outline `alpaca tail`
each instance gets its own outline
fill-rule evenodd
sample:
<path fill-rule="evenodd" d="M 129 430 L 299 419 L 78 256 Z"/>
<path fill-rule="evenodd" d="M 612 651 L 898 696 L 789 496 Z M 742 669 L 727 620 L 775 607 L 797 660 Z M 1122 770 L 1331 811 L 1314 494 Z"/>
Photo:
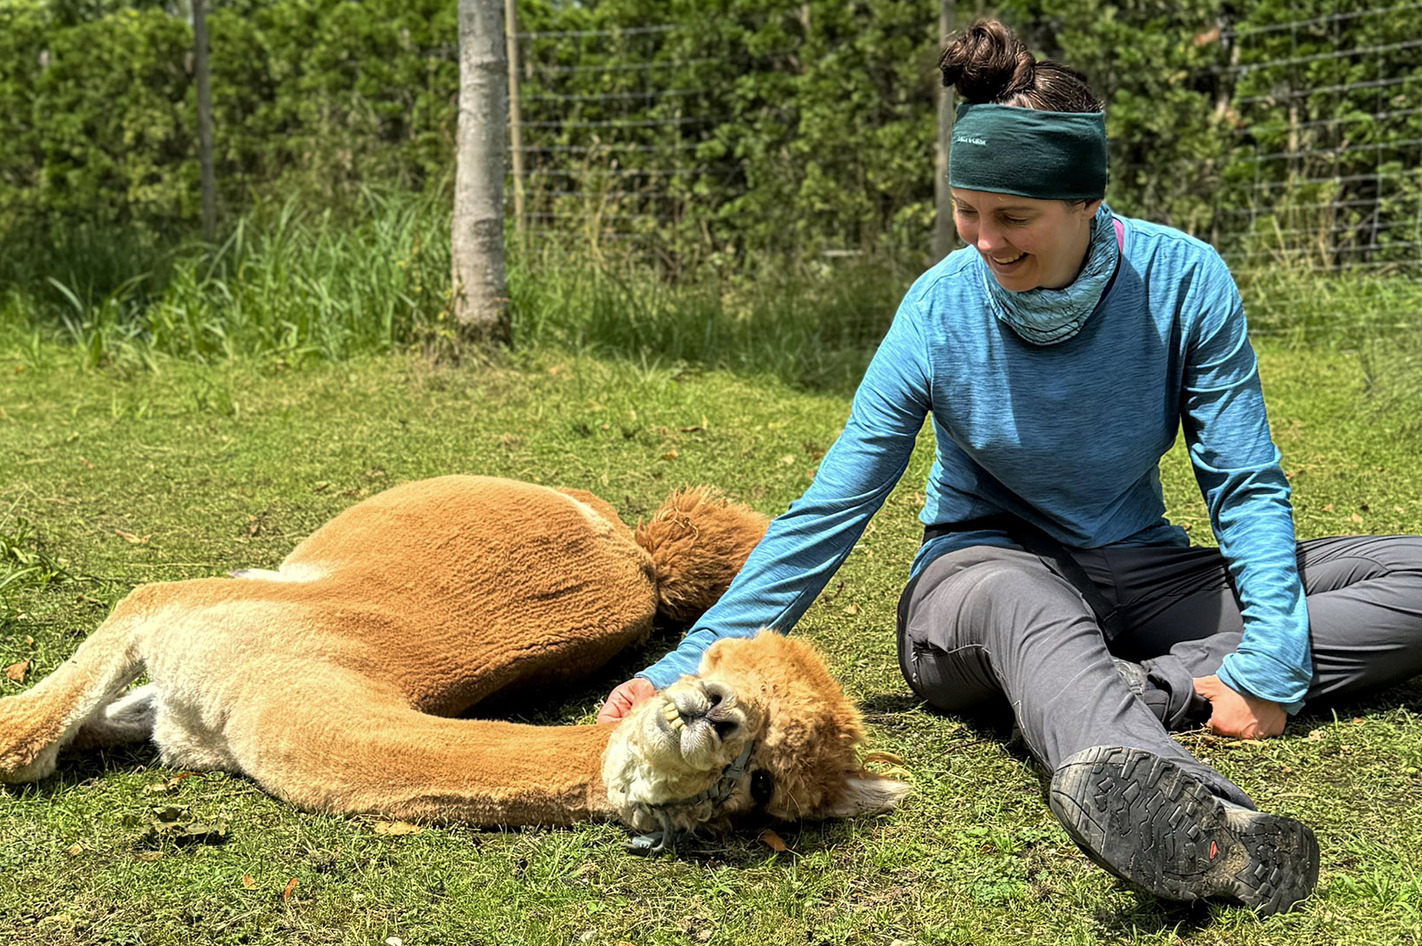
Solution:
<path fill-rule="evenodd" d="M 706 487 L 694 487 L 671 494 L 648 522 L 638 524 L 634 538 L 652 557 L 658 588 L 658 614 L 675 623 L 690 623 L 721 596 L 767 528 L 768 518 L 741 504 L 730 502 Z"/>
<path fill-rule="evenodd" d="M 119 604 L 112 615 L 80 645 L 76 653 L 31 689 L 0 700 L 0 783 L 34 782 L 53 772 L 59 751 L 74 739 L 83 725 L 97 715 L 142 673 L 142 667 L 133 633 L 137 626 L 132 595 Z"/>

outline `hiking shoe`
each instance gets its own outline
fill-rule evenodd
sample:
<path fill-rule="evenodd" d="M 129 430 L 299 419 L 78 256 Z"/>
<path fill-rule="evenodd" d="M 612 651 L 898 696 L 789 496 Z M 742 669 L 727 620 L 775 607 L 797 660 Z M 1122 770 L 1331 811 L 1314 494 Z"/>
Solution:
<path fill-rule="evenodd" d="M 1317 880 L 1320 853 L 1312 830 L 1298 821 L 1248 809 L 1222 799 L 1171 761 L 1141 749 L 1101 746 L 1086 749 L 1065 760 L 1053 773 L 1048 804 L 1071 838 L 1096 864 L 1162 898 L 1185 901 L 1218 896 L 1238 900 L 1264 916 L 1289 910 L 1309 895 Z"/>

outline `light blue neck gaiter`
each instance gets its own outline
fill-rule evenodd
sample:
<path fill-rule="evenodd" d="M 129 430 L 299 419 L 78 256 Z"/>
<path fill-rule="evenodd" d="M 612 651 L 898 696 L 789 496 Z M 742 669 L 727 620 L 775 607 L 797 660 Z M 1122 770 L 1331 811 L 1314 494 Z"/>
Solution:
<path fill-rule="evenodd" d="M 1078 333 L 1099 302 L 1117 267 L 1120 252 L 1110 210 L 1103 202 L 1091 223 L 1091 233 L 1086 264 L 1074 282 L 1061 289 L 1039 288 L 1016 292 L 1005 289 L 997 282 L 986 262 L 979 253 L 977 261 L 993 314 L 1027 342 L 1043 346 L 1061 343 Z"/>

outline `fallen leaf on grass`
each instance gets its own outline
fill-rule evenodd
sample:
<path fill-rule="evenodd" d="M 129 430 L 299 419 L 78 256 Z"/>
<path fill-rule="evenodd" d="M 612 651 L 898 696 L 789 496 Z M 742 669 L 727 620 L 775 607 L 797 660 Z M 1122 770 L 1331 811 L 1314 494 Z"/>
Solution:
<path fill-rule="evenodd" d="M 241 879 L 241 886 L 245 889 L 250 890 L 256 887 L 256 882 L 254 878 L 249 875 L 243 875 Z"/>
<path fill-rule="evenodd" d="M 145 862 L 152 862 L 160 859 L 164 856 L 162 851 L 141 851 L 134 854 L 135 859 Z"/>
<path fill-rule="evenodd" d="M 191 777 L 197 773 L 185 772 L 166 780 L 149 784 L 145 787 L 144 791 L 149 794 L 166 794 L 176 790 L 183 781 Z"/>
<path fill-rule="evenodd" d="M 850 616 L 854 616 L 860 614 L 860 606 L 856 603 L 852 603 L 842 609 L 843 613 Z"/>
<path fill-rule="evenodd" d="M 292 877 L 287 883 L 282 893 L 281 898 L 284 902 L 289 901 L 298 885 L 298 880 Z"/>
<path fill-rule="evenodd" d="M 75 857 L 83 853 L 85 849 L 82 843 L 77 842 L 67 849 L 67 854 L 71 857 Z"/>
<path fill-rule="evenodd" d="M 163 842 L 183 846 L 194 844 L 217 845 L 225 843 L 229 834 L 225 823 L 186 822 L 189 810 L 188 806 L 172 805 L 166 807 L 150 809 L 150 825 L 139 839 L 139 845 L 148 848 L 161 846 Z"/>
<path fill-rule="evenodd" d="M 421 833 L 424 829 L 408 822 L 398 821 L 393 822 L 381 821 L 373 824 L 373 829 L 376 834 L 386 836 L 401 836 Z"/>
<path fill-rule="evenodd" d="M 94 465 L 88 460 L 81 456 L 79 457 L 79 461 L 85 468 L 90 469 L 94 469 Z"/>
<path fill-rule="evenodd" d="M 674 460 L 678 458 L 678 452 L 674 449 L 672 449 L 662 455 L 661 459 L 669 461 Z"/>
<path fill-rule="evenodd" d="M 774 851 L 780 853 L 789 853 L 790 849 L 780 837 L 777 833 L 770 829 L 764 829 L 759 836 L 758 840 Z"/>
<path fill-rule="evenodd" d="M 31 662 L 27 659 L 11 665 L 5 668 L 4 673 L 7 678 L 16 683 L 23 683 Z"/>
<path fill-rule="evenodd" d="M 151 534 L 140 537 L 132 533 L 121 530 L 115 529 L 114 533 L 130 544 L 139 545 L 146 545 L 153 535 Z"/>

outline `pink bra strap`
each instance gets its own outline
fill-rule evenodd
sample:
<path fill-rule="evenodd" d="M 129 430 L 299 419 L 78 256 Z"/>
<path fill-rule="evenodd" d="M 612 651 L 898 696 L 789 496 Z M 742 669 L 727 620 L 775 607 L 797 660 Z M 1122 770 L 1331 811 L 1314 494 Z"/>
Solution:
<path fill-rule="evenodd" d="M 1124 227 L 1120 219 L 1113 216 L 1112 221 L 1118 245 L 1118 249 L 1123 247 Z"/>

